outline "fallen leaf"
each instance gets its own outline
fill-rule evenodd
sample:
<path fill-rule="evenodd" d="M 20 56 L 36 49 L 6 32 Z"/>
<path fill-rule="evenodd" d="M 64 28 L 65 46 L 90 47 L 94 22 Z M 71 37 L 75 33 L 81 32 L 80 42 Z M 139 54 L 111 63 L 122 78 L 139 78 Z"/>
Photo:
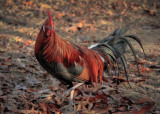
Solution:
<path fill-rule="evenodd" d="M 143 72 L 148 72 L 148 73 L 154 70 L 147 68 L 146 68 L 141 65 L 140 66 L 140 71 Z"/>
<path fill-rule="evenodd" d="M 21 68 L 25 68 L 27 66 L 21 62 L 21 59 L 17 58 L 15 61 L 15 65 L 17 65 L 17 67 Z"/>
<path fill-rule="evenodd" d="M 150 102 L 148 103 L 153 104 L 153 100 L 152 102 L 151 98 L 147 97 L 142 98 L 144 99 L 140 99 L 136 101 L 136 104 L 140 104 L 146 102 Z"/>
<path fill-rule="evenodd" d="M 136 112 L 132 112 L 132 114 L 145 114 L 152 109 L 152 106 L 144 106 L 144 107 L 140 109 L 140 110 Z"/>
<path fill-rule="evenodd" d="M 4 112 L 5 107 L 1 102 L 0 104 L 0 113 L 3 114 Z"/>
<path fill-rule="evenodd" d="M 43 110 L 44 114 L 48 114 L 47 104 L 41 102 L 40 104 L 39 102 L 39 104 Z"/>

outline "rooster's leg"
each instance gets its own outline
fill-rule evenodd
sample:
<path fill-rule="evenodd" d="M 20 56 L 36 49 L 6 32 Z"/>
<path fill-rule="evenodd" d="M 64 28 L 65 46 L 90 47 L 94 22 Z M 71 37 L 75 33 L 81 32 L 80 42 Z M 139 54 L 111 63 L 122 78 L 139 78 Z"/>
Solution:
<path fill-rule="evenodd" d="M 74 110 L 73 105 L 73 98 L 74 94 L 74 90 L 75 89 L 71 90 L 70 94 L 69 107 L 69 111 L 72 112 Z"/>
<path fill-rule="evenodd" d="M 72 104 L 73 103 L 73 100 L 74 90 L 84 84 L 85 83 L 79 83 L 69 89 L 63 93 L 61 102 L 63 102 L 66 97 L 70 94 L 70 103 L 69 104 Z M 71 103 L 71 102 L 72 102 L 72 103 Z"/>

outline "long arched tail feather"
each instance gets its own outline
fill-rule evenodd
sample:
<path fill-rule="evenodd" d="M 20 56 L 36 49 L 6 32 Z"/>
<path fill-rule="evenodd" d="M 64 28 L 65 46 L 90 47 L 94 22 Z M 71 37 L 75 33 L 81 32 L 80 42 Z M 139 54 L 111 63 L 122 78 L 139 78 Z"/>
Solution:
<path fill-rule="evenodd" d="M 139 44 L 142 49 L 145 56 L 146 56 L 144 49 L 141 42 L 139 38 L 133 35 L 126 35 L 127 30 L 128 32 L 128 27 L 126 27 L 122 29 L 117 29 L 113 32 L 107 37 L 102 40 L 97 44 L 93 46 L 89 47 L 90 49 L 94 50 L 99 53 L 99 54 L 103 60 L 107 65 L 107 67 L 112 66 L 113 68 L 113 61 L 116 65 L 116 68 L 119 70 L 119 60 L 121 64 L 121 66 L 123 66 L 124 71 L 128 84 L 129 82 L 127 70 L 127 59 L 126 61 L 124 54 L 125 56 L 127 45 L 130 48 L 133 54 L 134 58 L 135 59 L 138 73 L 140 74 L 140 72 L 138 66 L 138 62 L 134 48 L 132 44 L 129 40 L 129 39 L 133 39 L 134 40 Z M 118 72 L 119 75 L 119 71 Z"/>

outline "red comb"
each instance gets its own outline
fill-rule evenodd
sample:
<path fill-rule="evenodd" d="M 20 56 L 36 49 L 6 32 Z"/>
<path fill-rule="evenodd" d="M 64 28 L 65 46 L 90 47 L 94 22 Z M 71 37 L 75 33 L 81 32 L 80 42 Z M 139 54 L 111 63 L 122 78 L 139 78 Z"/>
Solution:
<path fill-rule="evenodd" d="M 48 18 L 50 26 L 49 24 L 49 26 L 53 27 L 53 22 L 51 12 L 48 12 Z"/>

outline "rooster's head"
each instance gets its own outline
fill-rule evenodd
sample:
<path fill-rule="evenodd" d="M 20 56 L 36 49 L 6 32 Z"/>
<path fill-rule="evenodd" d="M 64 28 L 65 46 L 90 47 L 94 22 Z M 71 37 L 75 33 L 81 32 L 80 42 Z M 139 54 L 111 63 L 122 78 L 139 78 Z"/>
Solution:
<path fill-rule="evenodd" d="M 48 20 L 47 18 L 43 26 L 43 31 L 47 33 L 47 36 L 53 35 L 54 28 L 54 24 L 52 18 L 52 16 L 50 12 L 48 12 Z"/>

